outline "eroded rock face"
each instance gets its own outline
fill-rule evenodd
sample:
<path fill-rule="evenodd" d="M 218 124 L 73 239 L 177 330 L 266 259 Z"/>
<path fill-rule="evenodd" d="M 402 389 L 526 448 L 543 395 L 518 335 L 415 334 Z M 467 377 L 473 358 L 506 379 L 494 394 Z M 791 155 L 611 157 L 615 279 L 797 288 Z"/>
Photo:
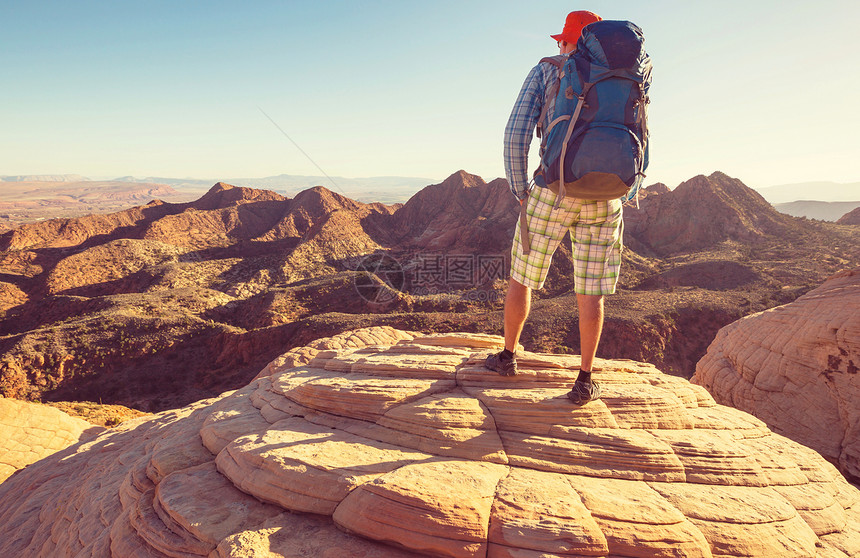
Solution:
<path fill-rule="evenodd" d="M 744 318 L 723 328 L 700 361 L 692 381 L 707 388 L 717 401 L 754 414 L 776 431 L 813 448 L 832 461 L 849 477 L 860 478 L 860 373 L 860 268 L 837 275 L 792 303 Z"/>
<path fill-rule="evenodd" d="M 760 420 L 733 408 L 717 405 L 705 389 L 633 361 L 600 361 L 604 398 L 576 408 L 565 397 L 579 363 L 579 357 L 521 352 L 518 377 L 501 377 L 482 368 L 483 358 L 502 343 L 499 337 L 473 334 L 421 335 L 384 328 L 369 328 L 327 339 L 275 361 L 253 383 L 229 395 L 120 426 L 118 430 L 39 463 L 0 486 L 0 556 L 343 557 L 393 558 L 420 555 L 464 557 L 612 556 L 853 556 L 860 553 L 860 492 L 814 451 L 770 431 Z"/>
<path fill-rule="evenodd" d="M 72 417 L 57 409 L 44 405 L 0 397 L 0 484 L 17 471 L 43 458 L 82 440 L 89 440 L 105 430 L 78 418 Z"/>
<path fill-rule="evenodd" d="M 391 229 L 393 238 L 401 245 L 424 250 L 435 251 L 445 250 L 454 253 L 461 251 L 477 253 L 503 253 L 509 250 L 512 232 L 515 226 L 519 209 L 506 181 L 500 178 L 486 183 L 479 177 L 461 170 L 447 178 L 443 183 L 428 186 L 417 193 L 395 213 L 387 226 Z"/>
<path fill-rule="evenodd" d="M 847 213 L 838 219 L 837 222 L 838 224 L 851 225 L 860 225 L 860 206 Z"/>

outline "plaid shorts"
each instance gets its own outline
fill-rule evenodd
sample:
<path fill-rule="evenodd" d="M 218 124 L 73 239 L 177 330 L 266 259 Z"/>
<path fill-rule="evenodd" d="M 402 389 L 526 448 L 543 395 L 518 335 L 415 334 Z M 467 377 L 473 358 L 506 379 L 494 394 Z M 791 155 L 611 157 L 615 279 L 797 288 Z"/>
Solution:
<path fill-rule="evenodd" d="M 579 294 L 602 295 L 614 293 L 621 265 L 622 235 L 622 204 L 621 200 L 590 201 L 567 197 L 563 199 L 558 209 L 552 210 L 557 195 L 547 188 L 533 187 L 526 201 L 527 222 L 530 239 L 530 254 L 524 254 L 520 237 L 520 226 L 518 221 L 513 241 L 511 264 L 511 278 L 532 289 L 542 288 L 549 270 L 553 255 L 568 229 L 571 234 L 575 281 L 575 292 Z"/>

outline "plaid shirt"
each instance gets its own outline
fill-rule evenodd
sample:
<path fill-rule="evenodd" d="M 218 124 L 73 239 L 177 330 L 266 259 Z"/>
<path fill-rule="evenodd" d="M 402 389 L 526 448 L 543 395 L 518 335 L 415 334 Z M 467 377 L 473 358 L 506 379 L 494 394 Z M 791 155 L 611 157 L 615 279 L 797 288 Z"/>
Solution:
<path fill-rule="evenodd" d="M 543 62 L 534 67 L 527 77 L 517 98 L 505 129 L 504 142 L 504 156 L 505 172 L 513 194 L 520 200 L 526 199 L 529 189 L 528 168 L 528 153 L 533 134 L 545 102 L 550 102 L 543 127 L 548 125 L 555 99 L 545 99 L 546 93 L 554 81 L 558 79 L 558 68 L 547 62 Z"/>

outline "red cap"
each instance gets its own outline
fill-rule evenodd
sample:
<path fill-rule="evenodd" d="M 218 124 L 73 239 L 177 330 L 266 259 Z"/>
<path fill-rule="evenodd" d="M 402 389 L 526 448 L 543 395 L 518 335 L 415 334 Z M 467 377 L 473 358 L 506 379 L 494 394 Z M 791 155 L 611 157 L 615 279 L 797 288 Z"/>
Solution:
<path fill-rule="evenodd" d="M 589 11 L 582 10 L 569 13 L 566 19 L 563 31 L 559 34 L 550 36 L 557 41 L 563 41 L 575 44 L 579 39 L 583 28 L 589 24 L 603 19 L 599 16 Z"/>

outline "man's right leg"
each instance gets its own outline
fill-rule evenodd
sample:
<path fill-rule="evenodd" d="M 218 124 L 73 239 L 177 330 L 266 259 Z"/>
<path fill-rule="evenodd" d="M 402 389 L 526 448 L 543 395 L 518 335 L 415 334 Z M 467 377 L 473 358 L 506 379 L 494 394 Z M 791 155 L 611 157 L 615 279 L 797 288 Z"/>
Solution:
<path fill-rule="evenodd" d="M 505 301 L 504 328 L 505 348 L 512 353 L 514 353 L 519 342 L 519 339 L 530 310 L 531 289 L 523 285 L 514 279 L 510 278 Z"/>

